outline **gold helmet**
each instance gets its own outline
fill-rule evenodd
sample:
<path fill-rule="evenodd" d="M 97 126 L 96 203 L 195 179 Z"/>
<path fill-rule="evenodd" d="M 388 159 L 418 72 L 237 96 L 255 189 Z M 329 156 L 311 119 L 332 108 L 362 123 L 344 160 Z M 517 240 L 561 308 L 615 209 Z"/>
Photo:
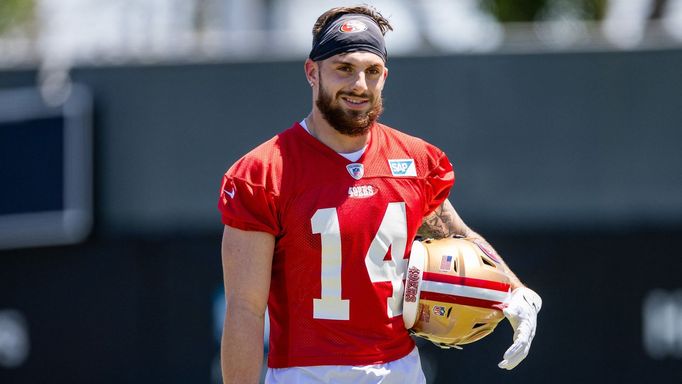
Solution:
<path fill-rule="evenodd" d="M 403 305 L 403 317 L 406 328 L 416 335 L 427 339 L 444 349 L 474 342 L 490 334 L 504 317 L 500 307 L 510 296 L 511 286 L 510 272 L 504 263 L 479 240 L 467 238 L 445 238 L 438 240 L 428 239 L 413 242 L 408 268 Z"/>

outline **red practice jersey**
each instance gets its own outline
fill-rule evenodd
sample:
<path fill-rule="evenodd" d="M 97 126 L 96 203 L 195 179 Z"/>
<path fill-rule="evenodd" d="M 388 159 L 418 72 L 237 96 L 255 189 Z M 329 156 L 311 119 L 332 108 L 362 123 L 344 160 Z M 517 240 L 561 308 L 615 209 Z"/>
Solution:
<path fill-rule="evenodd" d="M 224 175 L 219 202 L 223 223 L 239 229 L 268 232 L 276 237 L 268 306 L 270 317 L 270 344 L 268 366 L 272 368 L 318 365 L 362 365 L 383 363 L 403 357 L 413 349 L 414 344 L 404 326 L 402 316 L 402 299 L 407 261 L 412 242 L 424 216 L 430 213 L 446 199 L 454 180 L 452 166 L 443 151 L 425 142 L 380 124 L 372 126 L 370 141 L 362 157 L 356 162 L 351 162 L 313 137 L 297 124 L 259 146 L 235 163 Z"/>

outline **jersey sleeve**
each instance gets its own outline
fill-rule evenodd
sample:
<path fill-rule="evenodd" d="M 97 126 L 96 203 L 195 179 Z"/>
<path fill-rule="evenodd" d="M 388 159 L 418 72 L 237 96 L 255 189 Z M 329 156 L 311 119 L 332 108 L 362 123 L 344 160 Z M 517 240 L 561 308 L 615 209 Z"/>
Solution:
<path fill-rule="evenodd" d="M 264 175 L 263 171 L 252 172 L 239 161 L 223 176 L 218 204 L 223 224 L 243 230 L 267 232 L 276 236 L 280 231 L 278 216 L 277 193 L 267 184 L 267 177 L 254 177 L 259 180 L 253 180 L 254 173 Z"/>
<path fill-rule="evenodd" d="M 427 197 L 424 216 L 426 216 L 435 210 L 439 206 L 441 205 L 448 196 L 454 183 L 455 177 L 452 165 L 444 152 L 439 151 L 433 167 L 425 179 L 426 187 L 426 195 Z"/>

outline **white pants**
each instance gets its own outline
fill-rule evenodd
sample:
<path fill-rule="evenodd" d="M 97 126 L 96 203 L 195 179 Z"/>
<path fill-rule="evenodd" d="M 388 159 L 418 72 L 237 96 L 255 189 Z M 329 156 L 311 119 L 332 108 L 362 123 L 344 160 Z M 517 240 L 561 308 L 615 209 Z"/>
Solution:
<path fill-rule="evenodd" d="M 402 358 L 388 363 L 363 366 L 335 366 L 337 365 L 279 368 L 269 368 L 266 373 L 265 384 L 292 384 L 346 383 L 353 384 L 425 384 L 426 382 L 421 366 L 418 350 L 416 346 L 409 354 Z"/>

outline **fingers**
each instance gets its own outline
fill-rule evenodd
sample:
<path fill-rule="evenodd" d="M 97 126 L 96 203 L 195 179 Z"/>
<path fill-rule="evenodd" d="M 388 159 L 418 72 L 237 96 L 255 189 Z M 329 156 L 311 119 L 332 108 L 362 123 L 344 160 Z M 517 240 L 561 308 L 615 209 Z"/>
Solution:
<path fill-rule="evenodd" d="M 499 368 L 510 370 L 517 366 L 528 355 L 533 336 L 532 330 L 528 321 L 520 321 L 515 330 L 513 337 L 514 343 L 508 348 L 503 357 L 503 361 L 498 364 Z"/>
<path fill-rule="evenodd" d="M 510 370 L 516 367 L 528 354 L 530 347 L 530 342 L 520 339 L 518 339 L 505 353 L 502 361 L 498 365 L 499 368 Z"/>
<path fill-rule="evenodd" d="M 542 301 L 539 296 L 533 291 L 527 288 L 518 288 L 513 294 L 506 307 L 502 309 L 505 316 L 509 321 L 514 331 L 513 339 L 513 343 L 505 353 L 502 360 L 498 365 L 500 368 L 510 370 L 517 366 L 520 362 L 524 360 L 528 354 L 535 332 L 537 321 L 537 314 L 542 305 Z"/>

